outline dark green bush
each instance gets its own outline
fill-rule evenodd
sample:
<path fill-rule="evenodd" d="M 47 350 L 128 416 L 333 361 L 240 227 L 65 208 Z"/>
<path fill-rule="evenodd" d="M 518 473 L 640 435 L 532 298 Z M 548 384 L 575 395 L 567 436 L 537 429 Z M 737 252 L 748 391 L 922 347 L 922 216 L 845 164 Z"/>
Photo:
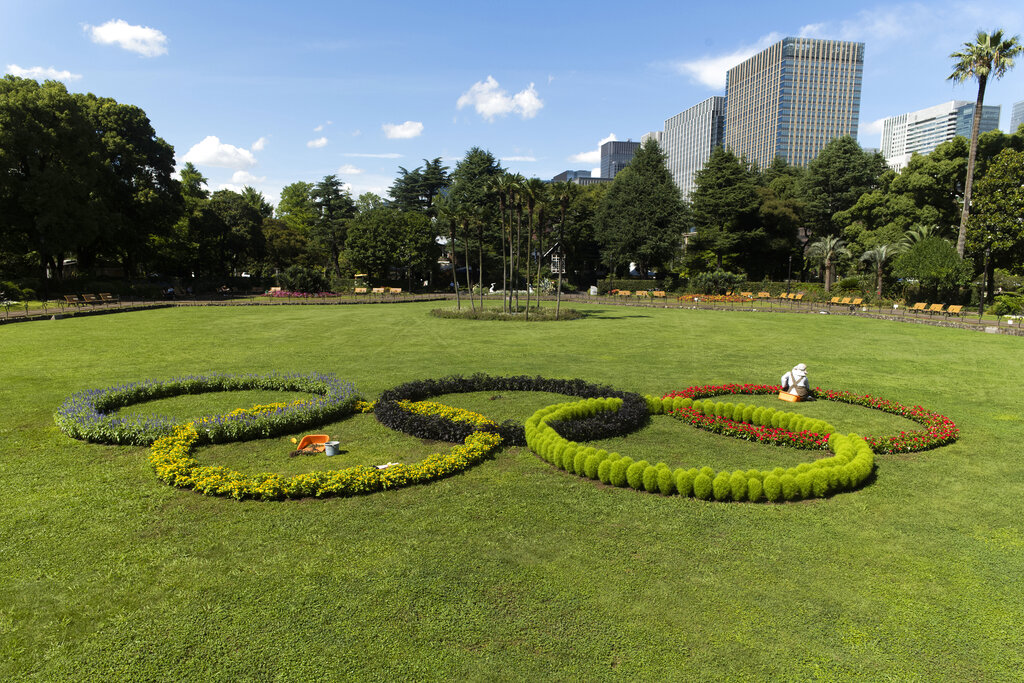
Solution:
<path fill-rule="evenodd" d="M 283 289 L 294 292 L 311 293 L 318 293 L 328 291 L 329 287 L 327 279 L 322 270 L 301 265 L 295 264 L 286 269 L 279 277 Z"/>

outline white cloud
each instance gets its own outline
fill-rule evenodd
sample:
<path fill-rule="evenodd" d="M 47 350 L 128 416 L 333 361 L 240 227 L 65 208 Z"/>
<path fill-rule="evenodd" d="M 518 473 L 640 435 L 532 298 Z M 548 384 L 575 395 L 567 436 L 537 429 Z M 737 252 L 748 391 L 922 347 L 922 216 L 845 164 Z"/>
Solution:
<path fill-rule="evenodd" d="M 600 177 L 601 173 L 601 169 L 598 165 L 598 167 L 592 168 L 591 171 L 592 177 Z"/>
<path fill-rule="evenodd" d="M 755 45 L 743 47 L 727 54 L 715 56 L 708 56 L 693 60 L 676 62 L 671 65 L 678 73 L 689 76 L 693 81 L 718 90 L 724 89 L 726 82 L 726 75 L 728 70 L 780 40 L 782 35 L 772 32 L 759 39 Z"/>
<path fill-rule="evenodd" d="M 351 164 L 345 164 L 337 169 L 337 174 L 342 175 L 356 175 L 361 174 L 365 171 Z"/>
<path fill-rule="evenodd" d="M 248 150 L 223 143 L 215 136 L 208 136 L 200 142 L 192 146 L 182 159 L 183 162 L 190 162 L 200 165 L 238 169 L 250 167 L 256 164 L 256 160 L 253 154 Z"/>
<path fill-rule="evenodd" d="M 879 143 L 884 118 L 881 118 L 874 121 L 864 122 L 859 125 L 858 132 L 858 140 L 864 146 L 872 147 Z M 875 138 L 875 142 L 869 143 L 866 138 Z"/>
<path fill-rule="evenodd" d="M 388 159 L 395 159 L 400 158 L 404 155 L 397 153 L 346 153 L 342 156 L 351 157 L 367 158 Z"/>
<path fill-rule="evenodd" d="M 507 157 L 502 157 L 500 161 L 507 162 L 535 162 L 536 158 L 532 156 L 509 156 Z"/>
<path fill-rule="evenodd" d="M 362 135 L 362 131 L 358 129 L 357 129 L 352 132 L 352 136 L 356 137 Z"/>
<path fill-rule="evenodd" d="M 617 138 L 613 132 L 599 141 L 597 145 L 597 149 L 572 155 L 567 159 L 570 161 L 580 163 L 595 164 L 600 162 L 600 148 L 604 143 L 617 140 Z"/>
<path fill-rule="evenodd" d="M 487 79 L 473 84 L 470 89 L 461 95 L 457 101 L 457 109 L 462 109 L 467 106 L 473 106 L 476 112 L 489 121 L 493 121 L 496 116 L 504 116 L 510 113 L 518 113 L 523 119 L 534 118 L 544 105 L 537 92 L 534 83 L 530 83 L 529 87 L 509 97 L 505 90 L 501 89 L 499 83 L 489 74 Z"/>
<path fill-rule="evenodd" d="M 328 139 L 325 137 L 321 137 L 316 139 L 308 141 L 306 144 L 308 148 L 322 148 L 328 144 Z"/>
<path fill-rule="evenodd" d="M 407 121 L 402 124 L 396 124 L 386 123 L 381 126 L 387 138 L 392 139 L 406 139 L 418 137 L 423 132 L 424 126 L 421 122 Z"/>
<path fill-rule="evenodd" d="M 261 137 L 252 144 L 250 149 L 254 152 L 258 152 L 263 150 L 267 142 L 267 137 Z"/>
<path fill-rule="evenodd" d="M 128 24 L 123 19 L 109 21 L 99 26 L 84 25 L 85 29 L 90 35 L 93 42 L 108 45 L 115 44 L 125 49 L 139 54 L 146 57 L 154 57 L 167 53 L 167 37 L 160 31 L 153 28 Z"/>
<path fill-rule="evenodd" d="M 320 132 L 324 129 L 324 125 L 322 124 L 317 126 L 312 130 L 315 132 Z"/>
<path fill-rule="evenodd" d="M 79 74 L 74 74 L 66 70 L 58 70 L 53 67 L 35 67 L 23 68 L 15 64 L 8 64 L 6 72 L 17 77 L 33 79 L 40 81 L 45 80 L 68 81 L 79 80 L 82 76 Z"/>
<path fill-rule="evenodd" d="M 234 184 L 245 186 L 246 185 L 253 185 L 262 183 L 266 181 L 266 176 L 258 177 L 244 170 L 238 170 L 233 173 L 231 181 Z"/>

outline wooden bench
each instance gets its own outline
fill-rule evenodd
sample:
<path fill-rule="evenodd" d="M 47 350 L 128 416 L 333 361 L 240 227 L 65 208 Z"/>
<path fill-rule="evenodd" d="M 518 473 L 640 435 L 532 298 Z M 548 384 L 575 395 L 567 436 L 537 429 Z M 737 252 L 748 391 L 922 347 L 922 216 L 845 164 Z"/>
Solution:
<path fill-rule="evenodd" d="M 617 295 L 618 296 L 627 296 L 627 297 L 632 295 L 632 292 L 629 290 L 618 290 Z"/>
<path fill-rule="evenodd" d="M 847 305 L 851 304 L 851 298 L 849 297 L 845 297 L 841 299 L 840 304 L 843 305 Z"/>
<path fill-rule="evenodd" d="M 839 304 L 840 302 L 840 297 L 832 297 L 829 302 L 831 304 Z"/>
<path fill-rule="evenodd" d="M 804 295 L 803 293 L 799 293 L 795 295 L 794 300 L 799 301 L 801 301 L 803 299 Z"/>
<path fill-rule="evenodd" d="M 648 291 L 646 290 L 637 290 L 634 294 L 638 297 L 648 297 L 649 295 Z"/>
<path fill-rule="evenodd" d="M 110 293 L 104 293 L 100 292 L 99 296 L 102 302 L 107 303 L 120 303 L 120 297 L 117 295 L 113 295 Z"/>
<path fill-rule="evenodd" d="M 358 287 L 354 289 L 354 293 L 357 295 L 362 294 L 367 294 L 368 290 L 366 287 Z"/>
<path fill-rule="evenodd" d="M 103 301 L 97 295 L 93 294 L 82 294 L 81 296 L 83 301 L 88 304 L 93 305 L 102 305 Z"/>
<path fill-rule="evenodd" d="M 389 293 L 392 295 L 397 295 L 402 293 L 402 288 L 395 288 L 391 287 Z"/>
<path fill-rule="evenodd" d="M 272 294 L 281 292 L 282 288 L 278 286 L 274 287 L 269 288 L 268 292 Z"/>
<path fill-rule="evenodd" d="M 375 294 L 381 294 L 381 295 L 385 294 L 386 290 L 386 288 L 382 287 L 375 287 L 377 288 L 372 288 L 372 293 Z"/>
<path fill-rule="evenodd" d="M 920 302 L 915 304 L 907 310 L 914 311 L 926 311 L 927 304 L 923 302 Z"/>
<path fill-rule="evenodd" d="M 749 298 L 753 298 L 753 292 L 740 292 L 741 296 Z"/>
<path fill-rule="evenodd" d="M 80 306 L 85 302 L 77 295 L 64 295 L 64 299 L 68 304 L 76 306 Z"/>
<path fill-rule="evenodd" d="M 661 290 L 656 290 L 651 292 L 652 296 L 654 297 L 661 298 L 665 298 L 666 296 L 666 292 Z"/>
<path fill-rule="evenodd" d="M 945 313 L 948 315 L 952 315 L 963 316 L 963 305 L 951 305 L 947 307 Z"/>
<path fill-rule="evenodd" d="M 758 293 L 757 297 L 760 298 L 770 298 L 771 296 L 769 292 L 763 291 Z"/>
<path fill-rule="evenodd" d="M 851 305 L 854 306 L 860 306 L 863 302 L 863 298 L 856 298 L 852 300 Z"/>
<path fill-rule="evenodd" d="M 931 315 L 937 313 L 944 313 L 944 304 L 938 303 L 940 304 L 932 304 L 926 311 Z"/>

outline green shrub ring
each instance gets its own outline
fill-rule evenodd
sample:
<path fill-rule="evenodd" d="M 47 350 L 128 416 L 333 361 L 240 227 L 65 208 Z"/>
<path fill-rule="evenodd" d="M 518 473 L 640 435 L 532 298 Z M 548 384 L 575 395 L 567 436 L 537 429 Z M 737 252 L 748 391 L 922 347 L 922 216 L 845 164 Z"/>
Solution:
<path fill-rule="evenodd" d="M 652 464 L 644 460 L 638 461 L 568 440 L 556 431 L 554 425 L 618 412 L 623 404 L 620 398 L 593 398 L 580 401 L 551 405 L 537 411 L 525 422 L 526 443 L 535 453 L 555 466 L 582 477 L 597 479 L 606 484 L 666 495 L 679 495 L 707 500 L 726 501 L 777 502 L 826 497 L 842 491 L 857 489 L 864 485 L 874 469 L 874 454 L 867 441 L 855 434 L 845 435 L 834 433 L 828 437 L 828 447 L 835 455 L 786 469 L 779 467 L 767 472 L 756 470 L 716 471 L 709 467 L 671 470 L 666 463 Z"/>

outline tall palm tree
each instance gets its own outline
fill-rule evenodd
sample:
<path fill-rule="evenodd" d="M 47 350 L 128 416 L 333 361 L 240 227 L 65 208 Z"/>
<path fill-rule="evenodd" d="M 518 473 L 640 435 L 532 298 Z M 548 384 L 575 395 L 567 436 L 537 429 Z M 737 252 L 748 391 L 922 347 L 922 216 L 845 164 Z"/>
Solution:
<path fill-rule="evenodd" d="M 837 261 L 842 257 L 848 257 L 850 253 L 844 240 L 835 236 L 827 236 L 809 245 L 807 252 L 807 257 L 812 260 L 820 262 L 824 269 L 824 277 L 825 291 L 829 293 L 834 277 L 834 271 Z"/>
<path fill-rule="evenodd" d="M 503 311 L 507 312 L 505 293 L 507 289 L 507 267 L 505 245 L 505 239 L 506 229 L 505 225 L 506 209 L 511 213 L 512 176 L 506 171 L 492 177 L 491 188 L 498 198 L 501 227 L 502 273 Z M 509 225 L 511 225 L 511 214 L 509 214 Z"/>
<path fill-rule="evenodd" d="M 564 268 L 564 232 L 567 208 L 574 197 L 578 186 L 567 182 L 559 182 L 553 184 L 552 189 L 553 198 L 558 202 L 561 212 L 561 217 L 559 227 L 559 243 L 562 247 L 563 260 L 559 269 L 556 298 L 556 312 L 555 317 L 557 321 L 559 316 L 562 279 L 562 272 Z"/>
<path fill-rule="evenodd" d="M 457 279 L 457 253 L 455 241 L 456 219 L 456 206 L 447 196 L 439 194 L 434 196 L 432 203 L 436 214 L 437 220 L 448 225 L 448 244 L 450 256 L 450 264 L 452 275 L 452 284 L 455 291 L 457 303 L 457 310 L 461 310 L 461 301 Z"/>
<path fill-rule="evenodd" d="M 885 244 L 866 251 L 862 255 L 860 260 L 871 264 L 875 267 L 876 277 L 876 296 L 881 298 L 884 269 L 885 264 L 895 256 L 903 251 L 905 248 L 898 244 Z"/>
<path fill-rule="evenodd" d="M 539 202 L 543 202 L 545 197 L 545 184 L 537 177 L 527 179 L 523 184 L 523 193 L 528 214 L 527 255 L 526 281 L 527 285 L 526 318 L 529 316 L 531 280 L 531 265 L 533 238 L 535 223 L 534 217 L 536 208 Z M 538 267 L 538 285 L 539 283 L 539 265 Z"/>
<path fill-rule="evenodd" d="M 964 43 L 961 50 L 951 54 L 950 58 L 956 60 L 953 72 L 947 79 L 962 82 L 972 78 L 978 81 L 978 93 L 974 110 L 963 205 L 957 245 L 957 253 L 962 259 L 965 249 L 966 233 L 969 214 L 974 171 L 976 160 L 979 130 L 986 86 L 989 78 L 1000 79 L 1014 64 L 1014 58 L 1023 51 L 1017 35 L 1006 39 L 1001 29 L 988 34 L 978 30 L 975 43 Z"/>

